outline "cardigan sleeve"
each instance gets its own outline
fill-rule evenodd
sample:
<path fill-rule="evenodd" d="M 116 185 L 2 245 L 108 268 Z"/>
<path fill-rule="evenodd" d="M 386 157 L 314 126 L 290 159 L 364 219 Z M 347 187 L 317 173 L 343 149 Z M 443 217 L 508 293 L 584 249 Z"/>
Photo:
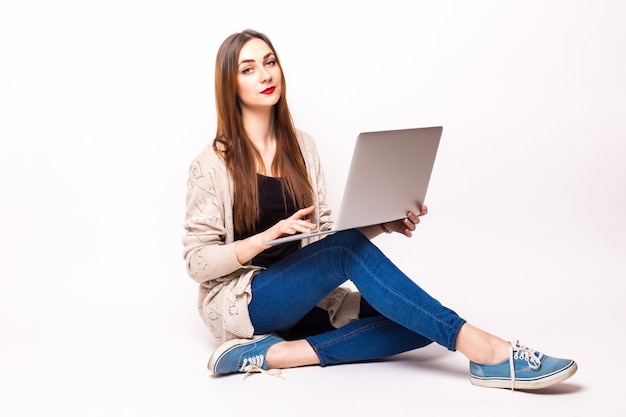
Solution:
<path fill-rule="evenodd" d="M 186 202 L 187 206 L 184 224 L 185 233 L 183 238 L 184 254 L 187 271 L 191 278 L 197 282 L 201 283 L 221 278 L 243 267 L 237 260 L 233 239 L 227 228 L 227 215 L 232 215 L 232 211 L 224 209 L 230 201 L 230 193 L 228 185 L 228 178 L 224 167 L 211 149 L 207 149 L 194 159 L 190 165 L 187 186 Z"/>

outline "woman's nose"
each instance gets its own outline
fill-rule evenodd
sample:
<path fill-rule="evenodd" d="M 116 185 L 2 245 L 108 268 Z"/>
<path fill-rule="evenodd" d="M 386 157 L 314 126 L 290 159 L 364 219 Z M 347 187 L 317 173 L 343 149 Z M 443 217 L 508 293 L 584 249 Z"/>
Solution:
<path fill-rule="evenodd" d="M 259 78 L 260 82 L 265 82 L 271 80 L 271 75 L 269 71 L 268 71 L 263 67 L 262 66 L 259 72 Z"/>

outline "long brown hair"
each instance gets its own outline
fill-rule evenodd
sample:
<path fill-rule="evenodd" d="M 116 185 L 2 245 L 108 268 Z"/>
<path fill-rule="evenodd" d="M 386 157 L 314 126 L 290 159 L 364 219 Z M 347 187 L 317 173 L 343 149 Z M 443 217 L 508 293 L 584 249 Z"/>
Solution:
<path fill-rule="evenodd" d="M 240 102 L 237 92 L 238 61 L 240 52 L 245 43 L 254 38 L 260 39 L 266 43 L 275 55 L 277 64 L 282 71 L 282 67 L 272 44 L 266 35 L 249 29 L 231 35 L 222 43 L 217 54 L 215 70 L 215 92 L 217 116 L 217 134 L 212 146 L 222 156 L 234 182 L 234 226 L 240 233 L 253 231 L 260 214 L 257 176 L 257 165 L 263 166 L 261 155 L 249 139 L 243 126 Z M 303 208 L 311 205 L 313 201 L 312 189 L 308 179 L 305 163 L 299 147 L 293 122 L 286 100 L 286 87 L 284 74 L 282 80 L 282 95 L 273 108 L 272 123 L 277 142 L 276 153 L 271 167 L 281 181 L 286 192 L 286 198 L 290 198 L 296 207 Z"/>

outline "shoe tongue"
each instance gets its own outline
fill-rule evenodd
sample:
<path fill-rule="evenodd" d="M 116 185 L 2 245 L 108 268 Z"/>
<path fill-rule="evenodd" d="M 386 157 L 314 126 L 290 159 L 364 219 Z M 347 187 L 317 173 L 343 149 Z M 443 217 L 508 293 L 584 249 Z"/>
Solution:
<path fill-rule="evenodd" d="M 542 354 L 538 351 L 533 350 L 525 346 L 521 345 L 518 342 L 515 346 L 520 350 L 517 351 L 522 352 L 527 352 L 530 354 L 534 354 L 537 358 L 541 358 L 542 356 Z"/>
<path fill-rule="evenodd" d="M 526 351 L 527 352 L 532 352 L 534 351 L 526 346 L 522 345 L 518 343 L 516 345 L 515 343 L 515 347 L 518 351 L 522 352 Z"/>

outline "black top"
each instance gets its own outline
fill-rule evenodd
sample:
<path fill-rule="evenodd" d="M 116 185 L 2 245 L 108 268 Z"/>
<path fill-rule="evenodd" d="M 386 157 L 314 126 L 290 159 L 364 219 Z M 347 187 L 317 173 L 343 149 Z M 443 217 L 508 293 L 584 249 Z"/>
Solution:
<path fill-rule="evenodd" d="M 244 239 L 258 232 L 264 231 L 274 225 L 279 221 L 291 216 L 296 210 L 292 200 L 284 196 L 282 183 L 278 178 L 265 176 L 257 174 L 259 193 L 260 216 L 252 232 L 240 233 L 235 229 L 235 240 L 239 240 Z M 252 259 L 252 264 L 256 266 L 268 267 L 279 260 L 296 251 L 300 248 L 300 240 L 270 247 Z"/>

